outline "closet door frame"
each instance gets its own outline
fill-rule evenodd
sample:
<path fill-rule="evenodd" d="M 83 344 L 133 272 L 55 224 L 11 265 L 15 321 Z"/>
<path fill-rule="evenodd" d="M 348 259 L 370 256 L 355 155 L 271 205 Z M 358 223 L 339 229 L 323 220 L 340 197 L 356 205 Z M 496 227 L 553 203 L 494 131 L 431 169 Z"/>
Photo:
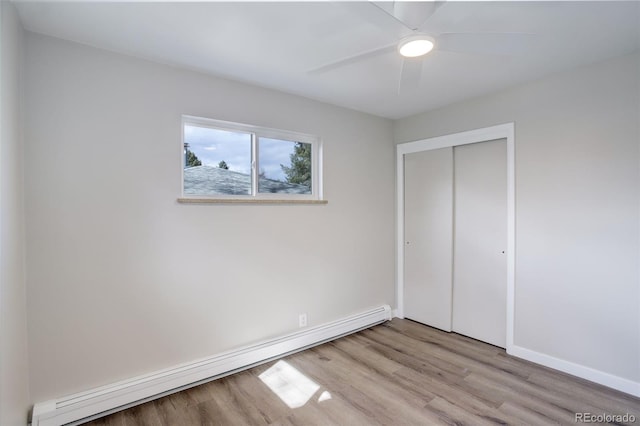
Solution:
<path fill-rule="evenodd" d="M 405 215 L 404 196 L 404 155 L 413 153 L 489 141 L 499 139 L 506 139 L 507 201 L 507 244 L 506 251 L 507 269 L 506 346 L 507 353 L 511 353 L 514 346 L 515 260 L 515 122 L 442 136 L 398 144 L 396 148 L 396 221 L 397 225 L 396 238 L 396 294 L 397 308 L 394 316 L 404 318 L 404 237 L 405 228 L 404 219 Z"/>

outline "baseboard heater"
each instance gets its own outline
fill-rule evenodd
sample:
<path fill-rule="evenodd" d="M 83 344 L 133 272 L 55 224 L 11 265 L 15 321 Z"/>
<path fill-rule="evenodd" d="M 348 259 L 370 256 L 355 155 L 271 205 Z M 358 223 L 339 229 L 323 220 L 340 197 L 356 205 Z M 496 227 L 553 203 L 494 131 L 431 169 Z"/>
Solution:
<path fill-rule="evenodd" d="M 388 304 L 335 321 L 303 330 L 196 361 L 78 393 L 61 398 L 34 404 L 31 422 L 32 426 L 56 426 L 68 424 L 79 424 L 139 404 L 243 370 L 260 364 L 364 329 L 391 319 L 392 313 Z"/>

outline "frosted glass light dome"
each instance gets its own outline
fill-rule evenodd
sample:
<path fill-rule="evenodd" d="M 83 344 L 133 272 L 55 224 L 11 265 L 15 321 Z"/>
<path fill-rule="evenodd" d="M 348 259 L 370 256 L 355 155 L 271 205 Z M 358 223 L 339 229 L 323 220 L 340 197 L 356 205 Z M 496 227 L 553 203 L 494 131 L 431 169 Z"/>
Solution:
<path fill-rule="evenodd" d="M 416 35 L 414 36 L 406 37 L 399 42 L 398 47 L 398 51 L 402 56 L 410 58 L 419 57 L 425 55 L 431 51 L 434 47 L 434 42 L 432 38 L 424 35 Z"/>

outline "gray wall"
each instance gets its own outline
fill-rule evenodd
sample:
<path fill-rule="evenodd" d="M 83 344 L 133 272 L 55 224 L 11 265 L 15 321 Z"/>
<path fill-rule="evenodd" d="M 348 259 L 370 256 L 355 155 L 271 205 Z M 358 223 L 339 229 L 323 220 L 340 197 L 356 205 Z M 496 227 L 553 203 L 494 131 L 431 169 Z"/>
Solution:
<path fill-rule="evenodd" d="M 26 39 L 24 136 L 27 270 L 31 402 L 41 401 L 200 358 L 247 343 L 296 330 L 298 313 L 307 312 L 312 326 L 384 303 L 393 304 L 393 150 L 388 141 L 404 142 L 512 121 L 516 122 L 516 345 L 634 381 L 640 381 L 639 197 L 640 83 L 639 55 L 624 57 L 550 77 L 517 88 L 393 122 L 301 98 L 28 33 Z M 181 205 L 175 202 L 180 193 L 180 114 L 187 114 L 316 134 L 325 140 L 325 206 Z M 0 424 L 22 422 L 28 399 L 25 332 L 20 133 L 16 67 L 9 67 L 5 57 L 19 57 L 21 33 L 13 9 L 2 2 L 2 70 L 1 221 L 2 384 Z"/>
<path fill-rule="evenodd" d="M 416 140 L 509 122 L 516 122 L 516 293 L 515 345 L 636 382 L 640 381 L 640 340 L 639 229 L 640 56 L 636 54 L 556 75 L 506 91 L 456 104 L 394 122 L 394 141 L 399 142 Z"/>
<path fill-rule="evenodd" d="M 394 301 L 393 214 L 394 210 L 392 121 L 272 91 L 28 33 L 26 43 L 25 189 L 27 230 L 28 298 L 31 392 L 34 401 L 40 401 L 193 360 L 259 340 L 297 330 L 298 313 L 307 312 L 310 327 Z M 181 205 L 175 202 L 181 191 L 181 113 L 319 135 L 324 141 L 324 186 L 329 205 Z"/>
<path fill-rule="evenodd" d="M 21 127 L 20 118 L 20 89 L 21 85 L 20 70 L 22 61 L 23 31 L 14 7 L 10 2 L 0 1 L 1 27 L 1 64 L 0 75 L 1 79 L 0 134 L 0 379 L 0 424 L 9 426 L 26 424 L 29 405 L 28 382 L 27 327 L 24 261 L 24 236 Z"/>

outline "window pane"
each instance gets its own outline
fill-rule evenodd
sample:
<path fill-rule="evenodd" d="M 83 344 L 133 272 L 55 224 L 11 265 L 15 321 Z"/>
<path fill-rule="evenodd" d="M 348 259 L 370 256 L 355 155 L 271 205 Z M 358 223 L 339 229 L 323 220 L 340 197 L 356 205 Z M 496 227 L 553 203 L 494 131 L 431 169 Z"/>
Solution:
<path fill-rule="evenodd" d="M 183 186 L 185 195 L 211 195 L 215 194 L 246 195 L 251 194 L 251 134 L 227 131 L 185 124 L 184 129 L 184 177 Z"/>
<path fill-rule="evenodd" d="M 312 145 L 308 143 L 297 142 L 266 138 L 260 138 L 258 147 L 259 169 L 258 192 L 265 193 L 311 194 L 312 164 L 311 158 L 312 152 Z"/>

